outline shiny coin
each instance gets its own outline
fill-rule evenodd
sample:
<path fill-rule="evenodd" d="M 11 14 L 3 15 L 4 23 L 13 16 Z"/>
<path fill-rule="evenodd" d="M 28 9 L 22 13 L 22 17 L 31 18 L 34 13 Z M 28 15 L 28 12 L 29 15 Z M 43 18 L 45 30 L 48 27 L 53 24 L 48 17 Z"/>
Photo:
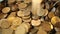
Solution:
<path fill-rule="evenodd" d="M 10 28 L 8 27 L 12 24 L 8 21 L 6 20 L 8 19 L 2 19 L 0 20 L 1 24 L 1 28 Z"/>
<path fill-rule="evenodd" d="M 60 21 L 60 18 L 56 16 L 54 16 L 53 18 L 52 16 L 51 23 L 54 25 L 58 22 Z"/>
<path fill-rule="evenodd" d="M 6 7 L 2 9 L 3 14 L 4 13 L 6 13 L 10 12 L 10 7 Z"/>
<path fill-rule="evenodd" d="M 32 20 L 31 22 L 32 26 L 38 26 L 42 23 L 41 22 L 38 18 L 38 20 Z"/>
<path fill-rule="evenodd" d="M 44 9 L 45 15 L 43 16 L 46 16 L 48 14 L 48 10 L 46 9 Z"/>

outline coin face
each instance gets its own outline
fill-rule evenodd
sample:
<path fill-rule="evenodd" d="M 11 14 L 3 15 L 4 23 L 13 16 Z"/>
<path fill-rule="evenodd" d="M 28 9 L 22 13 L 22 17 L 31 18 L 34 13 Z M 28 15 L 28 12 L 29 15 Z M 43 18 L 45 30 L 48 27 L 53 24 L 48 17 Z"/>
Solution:
<path fill-rule="evenodd" d="M 2 29 L 2 34 L 12 34 L 13 32 L 13 30 L 9 28 L 10 29 Z"/>
<path fill-rule="evenodd" d="M 12 24 L 6 20 L 8 19 L 2 19 L 1 21 L 0 19 L 1 24 L 1 28 L 7 28 Z"/>
<path fill-rule="evenodd" d="M 23 26 L 21 26 L 17 27 L 17 29 L 15 30 L 15 34 L 26 34 L 26 30 L 25 29 Z"/>
<path fill-rule="evenodd" d="M 32 26 L 39 26 L 41 23 L 41 21 L 39 20 L 32 20 L 31 22 Z"/>
<path fill-rule="evenodd" d="M 10 12 L 10 7 L 6 7 L 2 9 L 3 14 L 4 13 L 6 13 Z"/>

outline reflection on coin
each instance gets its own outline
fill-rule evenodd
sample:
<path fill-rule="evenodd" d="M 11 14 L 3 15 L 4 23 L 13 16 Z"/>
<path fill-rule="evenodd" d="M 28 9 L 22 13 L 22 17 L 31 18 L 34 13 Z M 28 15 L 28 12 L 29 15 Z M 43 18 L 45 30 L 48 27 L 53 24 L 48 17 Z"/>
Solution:
<path fill-rule="evenodd" d="M 0 20 L 1 24 L 1 28 L 7 28 L 12 24 L 8 21 L 7 20 L 7 19 L 2 19 Z"/>
<path fill-rule="evenodd" d="M 38 20 L 32 20 L 31 22 L 32 26 L 38 26 L 42 23 L 41 22 L 38 18 Z"/>
<path fill-rule="evenodd" d="M 25 29 L 23 26 L 21 26 L 17 27 L 17 29 L 15 30 L 15 34 L 26 34 L 26 30 Z"/>
<path fill-rule="evenodd" d="M 28 3 L 32 2 L 32 0 L 24 0 L 24 3 Z"/>
<path fill-rule="evenodd" d="M 10 7 L 6 7 L 2 9 L 3 14 L 4 13 L 6 13 L 10 12 Z"/>
<path fill-rule="evenodd" d="M 13 30 L 9 28 L 10 29 L 2 29 L 2 34 L 12 34 L 13 32 Z"/>
<path fill-rule="evenodd" d="M 18 8 L 21 9 L 28 7 L 27 6 L 27 4 L 25 3 L 20 3 L 19 5 L 18 3 Z"/>
<path fill-rule="evenodd" d="M 14 21 L 13 19 L 12 25 L 18 26 L 19 25 L 22 23 L 22 19 L 18 17 L 16 17 Z"/>
<path fill-rule="evenodd" d="M 18 11 L 17 14 L 19 17 L 23 17 L 24 15 L 23 11 Z"/>
<path fill-rule="evenodd" d="M 60 18 L 56 16 L 54 16 L 53 18 L 52 16 L 51 23 L 54 25 L 58 22 L 60 21 Z"/>
<path fill-rule="evenodd" d="M 55 12 L 49 12 L 48 17 L 51 18 L 55 16 L 54 13 Z"/>

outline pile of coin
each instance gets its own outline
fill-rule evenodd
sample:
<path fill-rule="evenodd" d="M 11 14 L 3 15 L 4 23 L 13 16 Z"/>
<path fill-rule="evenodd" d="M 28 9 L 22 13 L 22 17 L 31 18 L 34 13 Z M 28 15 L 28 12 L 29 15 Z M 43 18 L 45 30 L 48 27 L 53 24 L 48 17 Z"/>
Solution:
<path fill-rule="evenodd" d="M 52 34 L 50 33 L 55 34 L 53 33 L 57 34 L 60 34 L 60 1 L 58 0 L 2 0 L 0 3 L 0 34 Z"/>

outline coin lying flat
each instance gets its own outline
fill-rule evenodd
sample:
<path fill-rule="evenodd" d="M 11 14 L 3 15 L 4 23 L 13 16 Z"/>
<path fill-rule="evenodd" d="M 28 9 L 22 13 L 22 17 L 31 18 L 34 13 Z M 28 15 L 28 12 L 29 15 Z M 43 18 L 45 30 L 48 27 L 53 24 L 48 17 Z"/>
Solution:
<path fill-rule="evenodd" d="M 18 17 L 16 17 L 14 21 L 13 19 L 12 25 L 18 26 L 19 25 L 22 23 L 22 19 Z"/>
<path fill-rule="evenodd" d="M 22 19 L 26 19 L 30 18 L 30 16 L 23 16 Z"/>
<path fill-rule="evenodd" d="M 2 34 L 12 34 L 13 32 L 13 30 L 9 28 L 10 29 L 2 29 Z"/>
<path fill-rule="evenodd" d="M 2 9 L 3 14 L 4 13 L 6 13 L 10 12 L 10 7 L 6 7 Z"/>
<path fill-rule="evenodd" d="M 19 17 L 23 17 L 24 15 L 23 11 L 18 11 L 17 14 Z"/>
<path fill-rule="evenodd" d="M 24 0 L 24 3 L 28 3 L 32 2 L 32 0 Z"/>
<path fill-rule="evenodd" d="M 32 19 L 39 19 L 39 16 L 32 16 Z"/>
<path fill-rule="evenodd" d="M 39 34 L 47 34 L 47 32 L 40 28 L 38 32 L 36 33 Z"/>
<path fill-rule="evenodd" d="M 17 29 L 15 30 L 15 34 L 26 34 L 26 30 L 25 29 L 23 26 L 21 26 L 17 27 Z"/>
<path fill-rule="evenodd" d="M 38 26 L 42 23 L 41 22 L 38 18 L 38 20 L 32 20 L 31 22 L 32 26 Z"/>
<path fill-rule="evenodd" d="M 19 5 L 18 3 L 18 8 L 21 9 L 28 7 L 27 6 L 27 4 L 25 3 L 20 3 Z"/>
<path fill-rule="evenodd" d="M 49 12 L 48 17 L 51 18 L 55 16 L 54 13 L 55 12 Z"/>
<path fill-rule="evenodd" d="M 7 19 L 2 19 L 0 20 L 1 24 L 1 28 L 7 28 L 12 24 L 8 21 L 7 20 Z"/>
<path fill-rule="evenodd" d="M 51 23 L 54 25 L 58 22 L 60 21 L 60 18 L 56 16 L 54 16 L 53 18 L 52 16 Z"/>

